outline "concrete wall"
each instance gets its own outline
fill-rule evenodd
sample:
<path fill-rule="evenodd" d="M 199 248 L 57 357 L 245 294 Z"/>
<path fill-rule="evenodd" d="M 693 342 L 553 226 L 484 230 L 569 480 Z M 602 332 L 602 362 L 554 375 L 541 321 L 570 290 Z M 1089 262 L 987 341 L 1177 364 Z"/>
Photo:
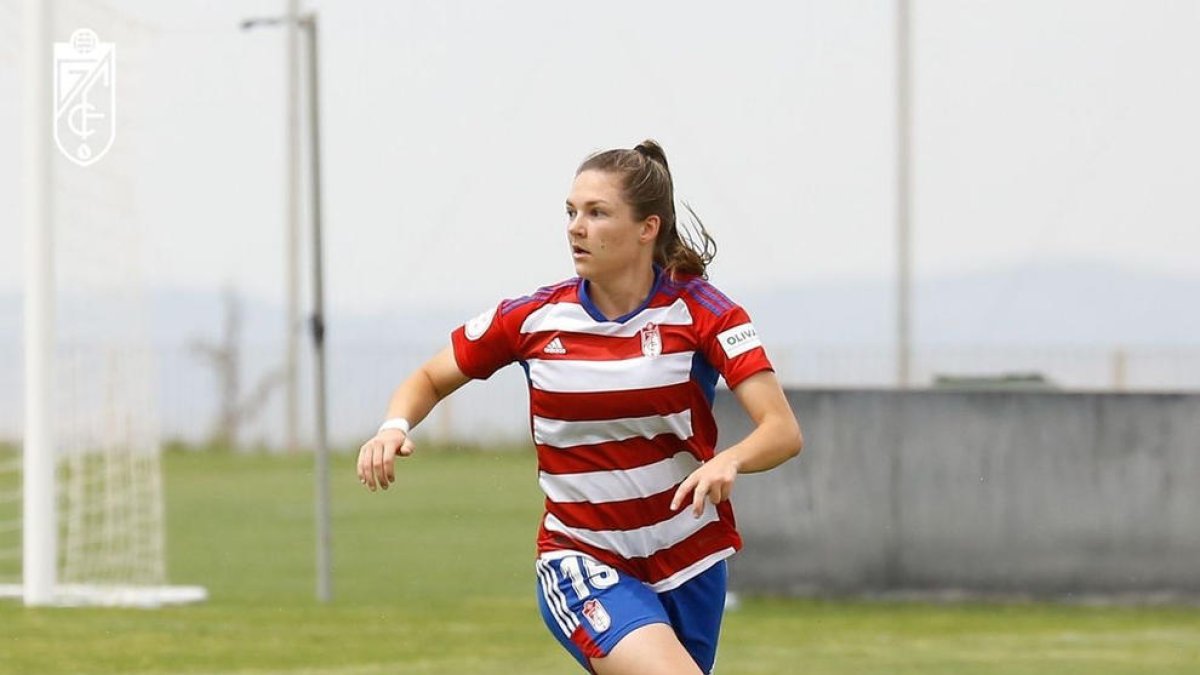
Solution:
<path fill-rule="evenodd" d="M 735 509 L 746 546 L 731 566 L 733 587 L 752 592 L 810 594 L 950 589 L 1039 595 L 1168 591 L 1200 593 L 1200 395 L 936 391 L 827 391 L 792 391 L 787 394 L 805 433 L 806 448 L 800 457 L 768 473 L 740 476 L 734 491 Z M 745 436 L 752 425 L 730 394 L 724 391 L 716 405 L 723 447 Z"/>

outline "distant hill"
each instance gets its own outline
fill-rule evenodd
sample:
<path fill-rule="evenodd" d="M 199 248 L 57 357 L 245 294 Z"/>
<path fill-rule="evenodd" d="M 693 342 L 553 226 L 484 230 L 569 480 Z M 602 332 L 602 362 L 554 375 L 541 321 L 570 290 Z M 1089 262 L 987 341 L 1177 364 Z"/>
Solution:
<path fill-rule="evenodd" d="M 1200 345 L 1200 277 L 1180 278 L 1095 263 L 1063 262 L 1035 264 L 917 280 L 912 307 L 915 342 L 927 345 L 1106 346 L 1125 345 Z M 746 294 L 741 299 L 767 334 L 784 340 L 823 344 L 889 345 L 894 339 L 894 290 L 890 279 L 836 281 Z"/>
<path fill-rule="evenodd" d="M 916 348 L 952 358 L 926 359 L 917 381 L 927 381 L 934 373 L 969 374 L 1017 370 L 1041 370 L 1073 386 L 1108 386 L 1112 350 L 1177 348 L 1185 354 L 1137 361 L 1133 387 L 1200 387 L 1200 278 L 1180 278 L 1095 263 L 1062 262 L 1020 266 L 918 280 L 913 306 Z M 888 278 L 832 281 L 761 291 L 724 288 L 750 311 L 784 377 L 794 382 L 886 384 L 891 381 L 894 336 L 893 291 Z M 371 315 L 342 313 L 333 304 L 328 321 L 331 428 L 335 439 L 357 439 L 374 427 L 391 389 L 419 362 L 447 343 L 449 331 L 478 312 L 479 307 L 393 308 Z M 197 341 L 215 342 L 222 332 L 223 293 L 163 289 L 152 293 L 149 332 L 159 356 L 160 410 L 167 435 L 202 438 L 216 410 L 216 384 L 211 370 L 190 347 Z M 527 434 L 523 380 L 518 368 L 500 372 L 487 386 L 468 386 L 425 426 L 439 434 L 477 437 Z M 21 297 L 0 292 L 0 438 L 16 436 L 21 423 Z M 283 312 L 279 304 L 248 296 L 243 299 L 244 389 L 282 363 Z M 278 439 L 282 416 L 277 396 L 261 420 L 246 431 L 247 439 Z M 120 321 L 89 321 L 91 334 L 121 331 Z M 312 378 L 305 371 L 300 379 L 307 392 Z M 76 299 L 81 312 L 87 301 Z"/>
<path fill-rule="evenodd" d="M 1175 277 L 1096 263 L 1062 261 L 988 270 L 967 274 L 920 279 L 915 283 L 914 308 L 914 336 L 919 343 L 986 345 L 1200 345 L 1200 265 L 1194 278 Z M 747 290 L 733 295 L 750 310 L 759 326 L 776 340 L 792 343 L 887 345 L 893 341 L 894 292 L 889 278 L 829 281 L 768 290 Z M 477 306 L 418 309 L 395 307 L 374 315 L 345 314 L 330 306 L 329 337 L 334 342 L 376 342 L 384 340 L 423 343 L 444 340 L 450 330 L 479 311 Z M 215 336 L 223 313 L 222 293 L 162 289 L 152 294 L 152 337 L 157 344 L 186 342 L 200 336 Z M 244 296 L 244 336 L 251 342 L 275 341 L 282 337 L 283 310 L 277 303 Z M 0 343 L 20 342 L 21 299 L 18 293 L 0 291 Z"/>

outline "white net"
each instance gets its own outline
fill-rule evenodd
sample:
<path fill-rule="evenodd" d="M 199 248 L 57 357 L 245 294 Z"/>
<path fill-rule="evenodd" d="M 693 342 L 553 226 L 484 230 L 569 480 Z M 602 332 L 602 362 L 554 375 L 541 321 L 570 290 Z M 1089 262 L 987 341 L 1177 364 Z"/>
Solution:
<path fill-rule="evenodd" d="M 101 44 L 112 43 L 116 51 L 116 109 L 104 110 L 103 87 L 97 89 L 92 102 L 101 114 L 93 124 L 105 125 L 104 113 L 115 118 L 115 141 L 97 162 L 80 167 L 56 151 L 53 157 L 52 215 L 55 283 L 55 347 L 53 359 L 53 423 L 56 446 L 56 478 L 58 550 L 56 600 L 59 604 L 121 604 L 150 605 L 203 598 L 203 589 L 166 589 L 164 503 L 155 389 L 157 378 L 149 321 L 149 302 L 141 272 L 144 222 L 139 218 L 134 184 L 139 146 L 144 29 L 102 2 L 55 2 L 52 40 L 63 43 L 82 27 L 94 32 Z M 20 454 L 7 448 L 0 452 L 0 579 L 12 593 L 20 579 L 21 497 Z M 79 128 L 87 111 L 81 108 L 72 122 Z M 104 152 L 102 139 L 87 153 Z"/>

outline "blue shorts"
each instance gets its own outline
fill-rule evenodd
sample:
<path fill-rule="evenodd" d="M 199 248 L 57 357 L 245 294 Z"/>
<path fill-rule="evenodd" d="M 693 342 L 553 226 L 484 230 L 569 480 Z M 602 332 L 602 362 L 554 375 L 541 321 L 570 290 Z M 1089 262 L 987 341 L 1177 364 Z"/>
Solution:
<path fill-rule="evenodd" d="M 551 557 L 539 559 L 536 563 L 539 584 L 537 598 L 543 619 L 550 631 L 581 665 L 591 672 L 590 658 L 606 656 L 625 635 L 642 626 L 663 622 L 671 626 L 682 644 L 705 674 L 713 668 L 726 591 L 727 569 L 725 561 L 721 561 L 673 590 L 657 593 L 646 584 L 586 555 L 573 552 L 556 552 Z"/>

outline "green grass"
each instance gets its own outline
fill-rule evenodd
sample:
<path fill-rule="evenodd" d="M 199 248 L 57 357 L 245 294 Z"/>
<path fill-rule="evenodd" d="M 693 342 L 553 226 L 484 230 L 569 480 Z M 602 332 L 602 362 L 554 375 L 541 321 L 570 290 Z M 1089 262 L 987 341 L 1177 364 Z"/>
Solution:
<path fill-rule="evenodd" d="M 19 465 L 21 459 L 20 448 L 8 442 L 0 441 L 0 583 L 15 583 L 20 577 L 20 531 L 6 529 L 18 523 L 22 506 L 19 498 L 20 494 L 21 475 Z"/>
<path fill-rule="evenodd" d="M 314 601 L 313 479 L 310 458 L 171 453 L 167 459 L 170 576 L 173 582 L 208 586 L 212 600 L 201 605 L 160 610 L 26 609 L 14 603 L 0 603 L 0 673 L 313 673 L 344 675 L 387 673 L 581 673 L 542 626 L 534 600 L 533 541 L 541 504 L 531 454 L 425 453 L 401 464 L 400 483 L 387 492 L 368 494 L 356 484 L 349 455 L 334 457 L 335 603 L 319 607 Z M 1036 604 L 939 606 L 918 604 L 751 599 L 727 616 L 718 662 L 718 673 L 905 674 L 1192 674 L 1200 672 L 1200 610 L 1187 608 L 1094 608 Z"/>

